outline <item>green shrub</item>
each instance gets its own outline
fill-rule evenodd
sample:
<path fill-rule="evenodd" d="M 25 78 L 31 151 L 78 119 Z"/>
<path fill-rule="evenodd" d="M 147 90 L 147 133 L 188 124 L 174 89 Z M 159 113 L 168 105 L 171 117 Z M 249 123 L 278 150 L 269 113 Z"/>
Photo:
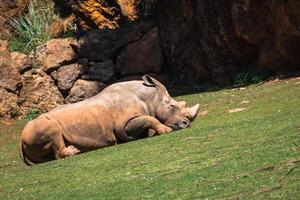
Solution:
<path fill-rule="evenodd" d="M 33 108 L 35 109 L 30 108 L 27 113 L 26 116 L 27 120 L 30 120 L 28 121 L 35 119 L 36 118 L 41 114 L 39 109 Z"/>
<path fill-rule="evenodd" d="M 10 50 L 13 51 L 18 51 L 26 53 L 30 53 L 36 49 L 36 47 L 44 43 L 52 38 L 51 34 L 46 30 L 52 23 L 55 20 L 56 16 L 54 12 L 54 6 L 52 1 L 46 0 L 40 1 L 42 0 L 33 0 L 29 2 L 28 11 L 27 15 L 21 17 L 17 19 L 10 19 L 10 27 L 15 31 L 16 36 L 9 36 Z"/>
<path fill-rule="evenodd" d="M 270 77 L 271 76 L 269 72 L 265 71 L 255 72 L 251 70 L 246 70 L 241 72 L 236 75 L 234 80 L 234 84 L 241 85 L 246 85 L 258 83 L 264 81 Z"/>

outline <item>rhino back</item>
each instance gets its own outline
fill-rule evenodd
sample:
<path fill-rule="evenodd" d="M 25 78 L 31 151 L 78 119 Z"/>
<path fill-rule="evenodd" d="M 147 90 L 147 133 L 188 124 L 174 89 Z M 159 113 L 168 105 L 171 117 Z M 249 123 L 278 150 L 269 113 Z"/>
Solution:
<path fill-rule="evenodd" d="M 156 91 L 154 87 L 148 87 L 143 85 L 143 81 L 129 81 L 125 82 L 122 82 L 111 85 L 107 87 L 102 91 L 98 94 L 91 98 L 75 103 L 62 105 L 50 111 L 50 113 L 57 112 L 77 107 L 82 107 L 90 105 L 98 105 L 96 104 L 102 105 L 108 108 L 121 109 L 133 106 L 139 107 L 141 110 L 147 114 L 149 114 L 148 108 L 145 102 L 147 99 L 152 98 Z"/>

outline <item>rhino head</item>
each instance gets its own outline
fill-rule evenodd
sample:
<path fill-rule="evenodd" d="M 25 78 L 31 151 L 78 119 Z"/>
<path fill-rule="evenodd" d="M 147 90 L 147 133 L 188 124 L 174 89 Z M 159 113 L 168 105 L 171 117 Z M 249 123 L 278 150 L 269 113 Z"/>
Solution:
<path fill-rule="evenodd" d="M 171 97 L 164 86 L 160 82 L 153 78 L 147 75 L 142 78 L 145 85 L 151 87 L 155 87 L 157 92 L 151 103 L 155 105 L 153 108 L 156 118 L 162 123 L 170 127 L 174 130 L 183 129 L 189 127 L 191 122 L 195 119 L 199 111 L 199 103 L 191 107 L 187 107 L 185 101 L 181 101 L 177 102 Z"/>

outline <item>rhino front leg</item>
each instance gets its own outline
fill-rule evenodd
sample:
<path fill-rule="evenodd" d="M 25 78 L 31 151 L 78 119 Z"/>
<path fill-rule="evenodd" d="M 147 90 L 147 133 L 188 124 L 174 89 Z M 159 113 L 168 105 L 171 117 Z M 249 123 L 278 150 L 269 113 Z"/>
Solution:
<path fill-rule="evenodd" d="M 142 115 L 142 116 L 137 117 L 129 121 L 126 126 L 125 129 L 127 133 L 133 133 L 140 132 L 146 130 L 153 129 L 155 132 L 155 134 L 152 133 L 151 135 L 159 134 L 164 134 L 168 133 L 172 131 L 172 128 L 169 127 L 161 123 L 160 122 L 160 121 L 155 118 L 151 116 L 146 115 Z"/>
<path fill-rule="evenodd" d="M 59 159 L 64 158 L 68 156 L 73 156 L 81 152 L 79 150 L 75 147 L 72 145 L 71 145 L 67 147 L 65 145 L 64 138 L 63 140 L 63 135 L 60 133 L 56 133 L 53 135 L 52 142 L 53 140 L 52 146 L 54 153 L 56 159 Z"/>

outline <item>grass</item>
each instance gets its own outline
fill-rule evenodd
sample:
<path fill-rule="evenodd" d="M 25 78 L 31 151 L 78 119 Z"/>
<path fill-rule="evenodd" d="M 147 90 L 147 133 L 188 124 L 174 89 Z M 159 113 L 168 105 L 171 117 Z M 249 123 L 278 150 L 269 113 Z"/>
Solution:
<path fill-rule="evenodd" d="M 213 92 L 200 93 L 177 97 L 178 100 L 186 100 L 189 104 L 200 103 L 203 111 L 190 128 L 162 136 L 144 139 L 91 152 L 74 157 L 29 167 L 25 166 L 21 161 L 18 154 L 18 146 L 19 134 L 27 121 L 18 121 L 9 125 L 4 123 L 0 124 L 0 199 L 300 199 L 300 95 L 300 78 L 250 86 L 238 89 L 226 89 Z M 244 111 L 227 113 L 237 108 L 244 108 Z"/>

